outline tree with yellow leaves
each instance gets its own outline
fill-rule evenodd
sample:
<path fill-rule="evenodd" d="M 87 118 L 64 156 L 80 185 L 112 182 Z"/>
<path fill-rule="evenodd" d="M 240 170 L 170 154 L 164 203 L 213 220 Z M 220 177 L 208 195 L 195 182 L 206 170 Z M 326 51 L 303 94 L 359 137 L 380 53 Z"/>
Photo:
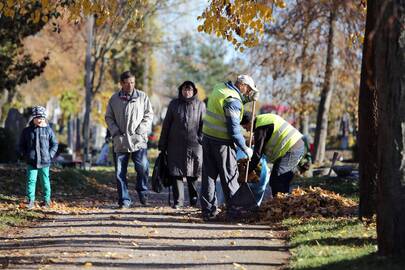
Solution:
<path fill-rule="evenodd" d="M 353 107 L 352 97 L 357 95 L 357 91 L 360 69 L 360 49 L 358 45 L 353 43 L 364 27 L 364 15 L 360 8 L 346 1 L 338 2 L 339 6 L 333 6 L 331 1 L 321 1 L 304 0 L 291 2 L 286 9 L 277 12 L 275 23 L 267 27 L 262 43 L 250 51 L 250 55 L 255 62 L 259 63 L 259 67 L 276 80 L 275 86 L 281 91 L 273 91 L 273 95 L 278 95 L 282 97 L 281 101 L 288 103 L 298 115 L 301 129 L 307 135 L 308 116 L 318 110 L 318 118 L 322 115 L 317 124 L 317 133 L 315 137 L 318 146 L 316 151 L 318 161 L 322 162 L 325 150 L 326 136 L 332 128 L 327 124 L 343 113 L 343 109 L 351 105 L 353 118 L 355 118 L 356 111 Z M 334 102 L 333 109 L 334 116 L 329 111 L 331 98 Z M 331 25 L 330 17 L 331 11 L 337 12 Z M 334 93 L 334 89 L 340 89 L 338 94 Z"/>
<path fill-rule="evenodd" d="M 89 160 L 90 146 L 90 120 L 91 110 L 93 103 L 93 97 L 100 92 L 104 79 L 106 68 L 110 59 L 113 57 L 117 59 L 131 49 L 134 43 L 130 41 L 128 37 L 137 33 L 142 27 L 145 21 L 144 18 L 157 10 L 159 2 L 139 0 L 137 1 L 128 1 L 116 2 L 110 8 L 110 12 L 114 11 L 115 14 L 104 15 L 103 19 L 95 15 L 88 15 L 88 26 L 87 39 L 85 89 L 86 87 L 85 110 L 83 125 L 84 145 L 84 161 Z M 113 54 L 112 52 L 117 45 L 120 46 L 120 52 Z M 119 44 L 126 40 L 126 44 Z"/>
<path fill-rule="evenodd" d="M 143 27 L 146 17 L 156 12 L 164 1 L 142 0 L 108 1 L 98 0 L 78 0 L 74 1 L 70 0 L 57 1 L 41 0 L 2 0 L 0 3 L 0 16 L 4 16 L 15 20 L 17 14 L 27 14 L 27 23 L 34 24 L 51 20 L 55 31 L 60 32 L 60 27 L 59 23 L 61 19 L 65 19 L 72 23 L 87 23 L 87 38 L 85 88 L 85 111 L 83 124 L 84 144 L 84 156 L 85 160 L 89 159 L 90 118 L 92 105 L 94 96 L 102 90 L 103 83 L 106 69 L 111 58 L 118 59 L 131 49 L 134 42 L 129 39 L 130 36 L 136 36 L 137 32 Z M 29 14 L 24 6 L 27 2 L 36 6 Z M 120 49 L 119 53 L 113 53 L 113 50 L 118 46 Z M 122 43 L 125 37 L 128 42 L 123 47 Z"/>
<path fill-rule="evenodd" d="M 198 27 L 198 31 L 216 35 L 225 39 L 232 43 L 239 51 L 243 52 L 246 47 L 252 47 L 259 44 L 259 38 L 264 34 L 266 22 L 267 23 L 271 22 L 273 10 L 274 6 L 281 8 L 285 8 L 285 4 L 283 0 L 252 1 L 234 0 L 236 1 L 222 0 L 212 0 L 206 9 L 198 19 L 203 21 L 201 25 Z"/>
<path fill-rule="evenodd" d="M 0 0 L 0 15 L 12 18 L 19 14 L 23 15 L 28 14 L 27 23 L 39 23 L 40 21 L 47 22 L 50 20 L 58 19 L 59 17 L 66 18 L 71 22 L 78 23 L 86 21 L 88 16 L 92 15 L 96 17 L 96 24 L 99 26 L 113 19 L 119 20 L 119 18 L 114 18 L 122 8 L 123 5 L 130 7 L 134 6 L 145 5 L 149 0 L 135 0 L 115 1 L 93 0 L 62 0 L 58 1 L 46 0 Z M 128 26 L 133 28 L 137 27 L 138 20 L 142 15 L 140 10 L 136 9 L 135 8 L 133 16 L 128 22 Z M 28 10 L 25 5 L 31 5 L 35 6 L 35 10 Z"/>
<path fill-rule="evenodd" d="M 14 17 L 0 16 L 0 109 L 0 123 L 2 123 L 6 115 L 7 110 L 13 103 L 17 93 L 16 89 L 18 85 L 28 82 L 42 73 L 47 63 L 48 57 L 46 54 L 39 59 L 34 60 L 30 54 L 26 51 L 23 41 L 26 37 L 34 35 L 40 31 L 44 26 L 45 22 L 41 21 L 35 24 L 27 24 L 26 21 L 31 18 L 28 13 L 21 12 L 19 13 L 14 13 Z M 36 11 L 36 6 L 27 4 L 23 6 L 26 12 L 31 12 Z M 0 3 L 0 7 L 4 7 L 4 3 Z"/>
<path fill-rule="evenodd" d="M 320 1 L 310 0 L 304 0 L 300 1 L 296 1 L 294 13 L 288 13 L 284 19 L 288 23 L 280 26 L 280 32 L 284 31 L 286 26 L 292 22 L 298 20 L 302 21 L 306 20 L 307 28 L 309 24 L 316 24 L 325 42 L 324 71 L 319 103 L 317 113 L 317 127 L 315 135 L 315 159 L 322 163 L 325 155 L 326 141 L 328 126 L 328 117 L 333 91 L 331 81 L 333 74 L 333 67 L 335 56 L 335 48 L 336 28 L 341 26 L 346 28 L 347 32 L 351 31 L 355 33 L 362 30 L 356 24 L 352 22 L 361 16 L 360 0 L 356 1 L 345 0 L 341 1 L 325 0 Z M 237 1 L 213 0 L 200 18 L 205 20 L 198 30 L 210 33 L 214 33 L 228 40 L 234 44 L 236 49 L 243 51 L 245 47 L 253 47 L 259 44 L 259 38 L 263 36 L 270 23 L 275 21 L 273 17 L 275 8 L 285 8 L 288 1 L 268 0 L 270 1 Z M 306 26 L 298 25 L 305 33 Z M 294 54 L 294 51 L 289 51 L 284 55 Z M 299 32 L 299 28 L 295 30 L 298 35 L 303 36 Z M 308 17 L 307 15 L 311 13 L 315 15 Z M 301 80 L 305 83 L 305 76 Z M 300 87 L 304 91 L 308 88 Z"/>

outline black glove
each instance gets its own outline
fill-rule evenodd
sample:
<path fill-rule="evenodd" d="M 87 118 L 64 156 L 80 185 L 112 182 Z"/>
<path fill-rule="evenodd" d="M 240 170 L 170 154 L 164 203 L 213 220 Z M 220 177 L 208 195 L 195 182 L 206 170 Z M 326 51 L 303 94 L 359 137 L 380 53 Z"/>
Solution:
<path fill-rule="evenodd" d="M 158 145 L 158 150 L 162 152 L 165 152 L 166 150 L 166 146 L 160 145 Z"/>

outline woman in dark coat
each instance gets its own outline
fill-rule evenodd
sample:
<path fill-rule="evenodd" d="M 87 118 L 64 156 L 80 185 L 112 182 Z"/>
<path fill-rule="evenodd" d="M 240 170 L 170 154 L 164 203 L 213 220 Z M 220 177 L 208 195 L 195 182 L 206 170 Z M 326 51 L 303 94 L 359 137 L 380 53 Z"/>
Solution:
<path fill-rule="evenodd" d="M 186 180 L 188 184 L 190 202 L 190 206 L 195 206 L 198 200 L 197 187 L 197 179 L 201 176 L 202 158 L 202 149 L 201 142 L 202 136 L 203 114 L 205 114 L 205 104 L 197 99 L 197 89 L 192 81 L 186 81 L 178 87 L 179 92 L 178 97 L 170 102 L 163 124 L 158 148 L 162 151 L 167 151 L 169 173 L 172 178 L 173 186 L 174 203 L 173 208 L 180 209 L 184 204 L 184 188 L 183 181 Z"/>

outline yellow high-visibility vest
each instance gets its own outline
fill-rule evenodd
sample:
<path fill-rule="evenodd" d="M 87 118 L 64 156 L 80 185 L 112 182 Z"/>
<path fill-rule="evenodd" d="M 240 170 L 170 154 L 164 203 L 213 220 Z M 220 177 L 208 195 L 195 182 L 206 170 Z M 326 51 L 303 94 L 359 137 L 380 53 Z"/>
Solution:
<path fill-rule="evenodd" d="M 242 102 L 241 96 L 238 92 L 233 89 L 228 88 L 223 82 L 214 86 L 213 90 L 208 99 L 207 110 L 203 120 L 203 134 L 216 138 L 231 140 L 231 137 L 228 132 L 224 110 L 223 108 L 225 100 L 230 97 L 238 99 Z M 240 121 L 242 118 L 244 109 L 242 104 L 242 108 L 240 116 Z"/>
<path fill-rule="evenodd" d="M 268 159 L 268 161 L 273 162 L 277 159 L 285 155 L 288 150 L 290 150 L 293 145 L 303 137 L 303 136 L 299 131 L 286 121 L 278 115 L 269 113 L 256 116 L 256 121 L 255 128 L 267 125 L 273 124 L 274 128 L 273 132 L 269 140 L 265 143 L 264 151 Z"/>

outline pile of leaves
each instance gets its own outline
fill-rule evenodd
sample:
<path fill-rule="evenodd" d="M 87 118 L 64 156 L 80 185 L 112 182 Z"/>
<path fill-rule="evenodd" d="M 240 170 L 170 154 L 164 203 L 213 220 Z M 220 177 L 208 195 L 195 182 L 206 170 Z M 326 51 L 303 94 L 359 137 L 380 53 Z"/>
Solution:
<path fill-rule="evenodd" d="M 318 187 L 310 187 L 305 189 L 298 188 L 293 190 L 291 194 L 278 194 L 277 197 L 266 202 L 262 205 L 259 216 L 261 221 L 279 221 L 286 218 L 295 217 L 301 218 L 322 217 L 340 217 L 353 215 L 357 207 L 357 203 L 338 194 Z"/>
<path fill-rule="evenodd" d="M 241 159 L 237 161 L 238 167 L 239 174 L 238 181 L 240 183 L 241 183 L 245 182 L 246 172 L 246 168 L 248 159 Z M 254 183 L 255 183 L 259 182 L 261 170 L 261 166 L 260 164 L 250 173 L 249 173 L 247 182 Z"/>

